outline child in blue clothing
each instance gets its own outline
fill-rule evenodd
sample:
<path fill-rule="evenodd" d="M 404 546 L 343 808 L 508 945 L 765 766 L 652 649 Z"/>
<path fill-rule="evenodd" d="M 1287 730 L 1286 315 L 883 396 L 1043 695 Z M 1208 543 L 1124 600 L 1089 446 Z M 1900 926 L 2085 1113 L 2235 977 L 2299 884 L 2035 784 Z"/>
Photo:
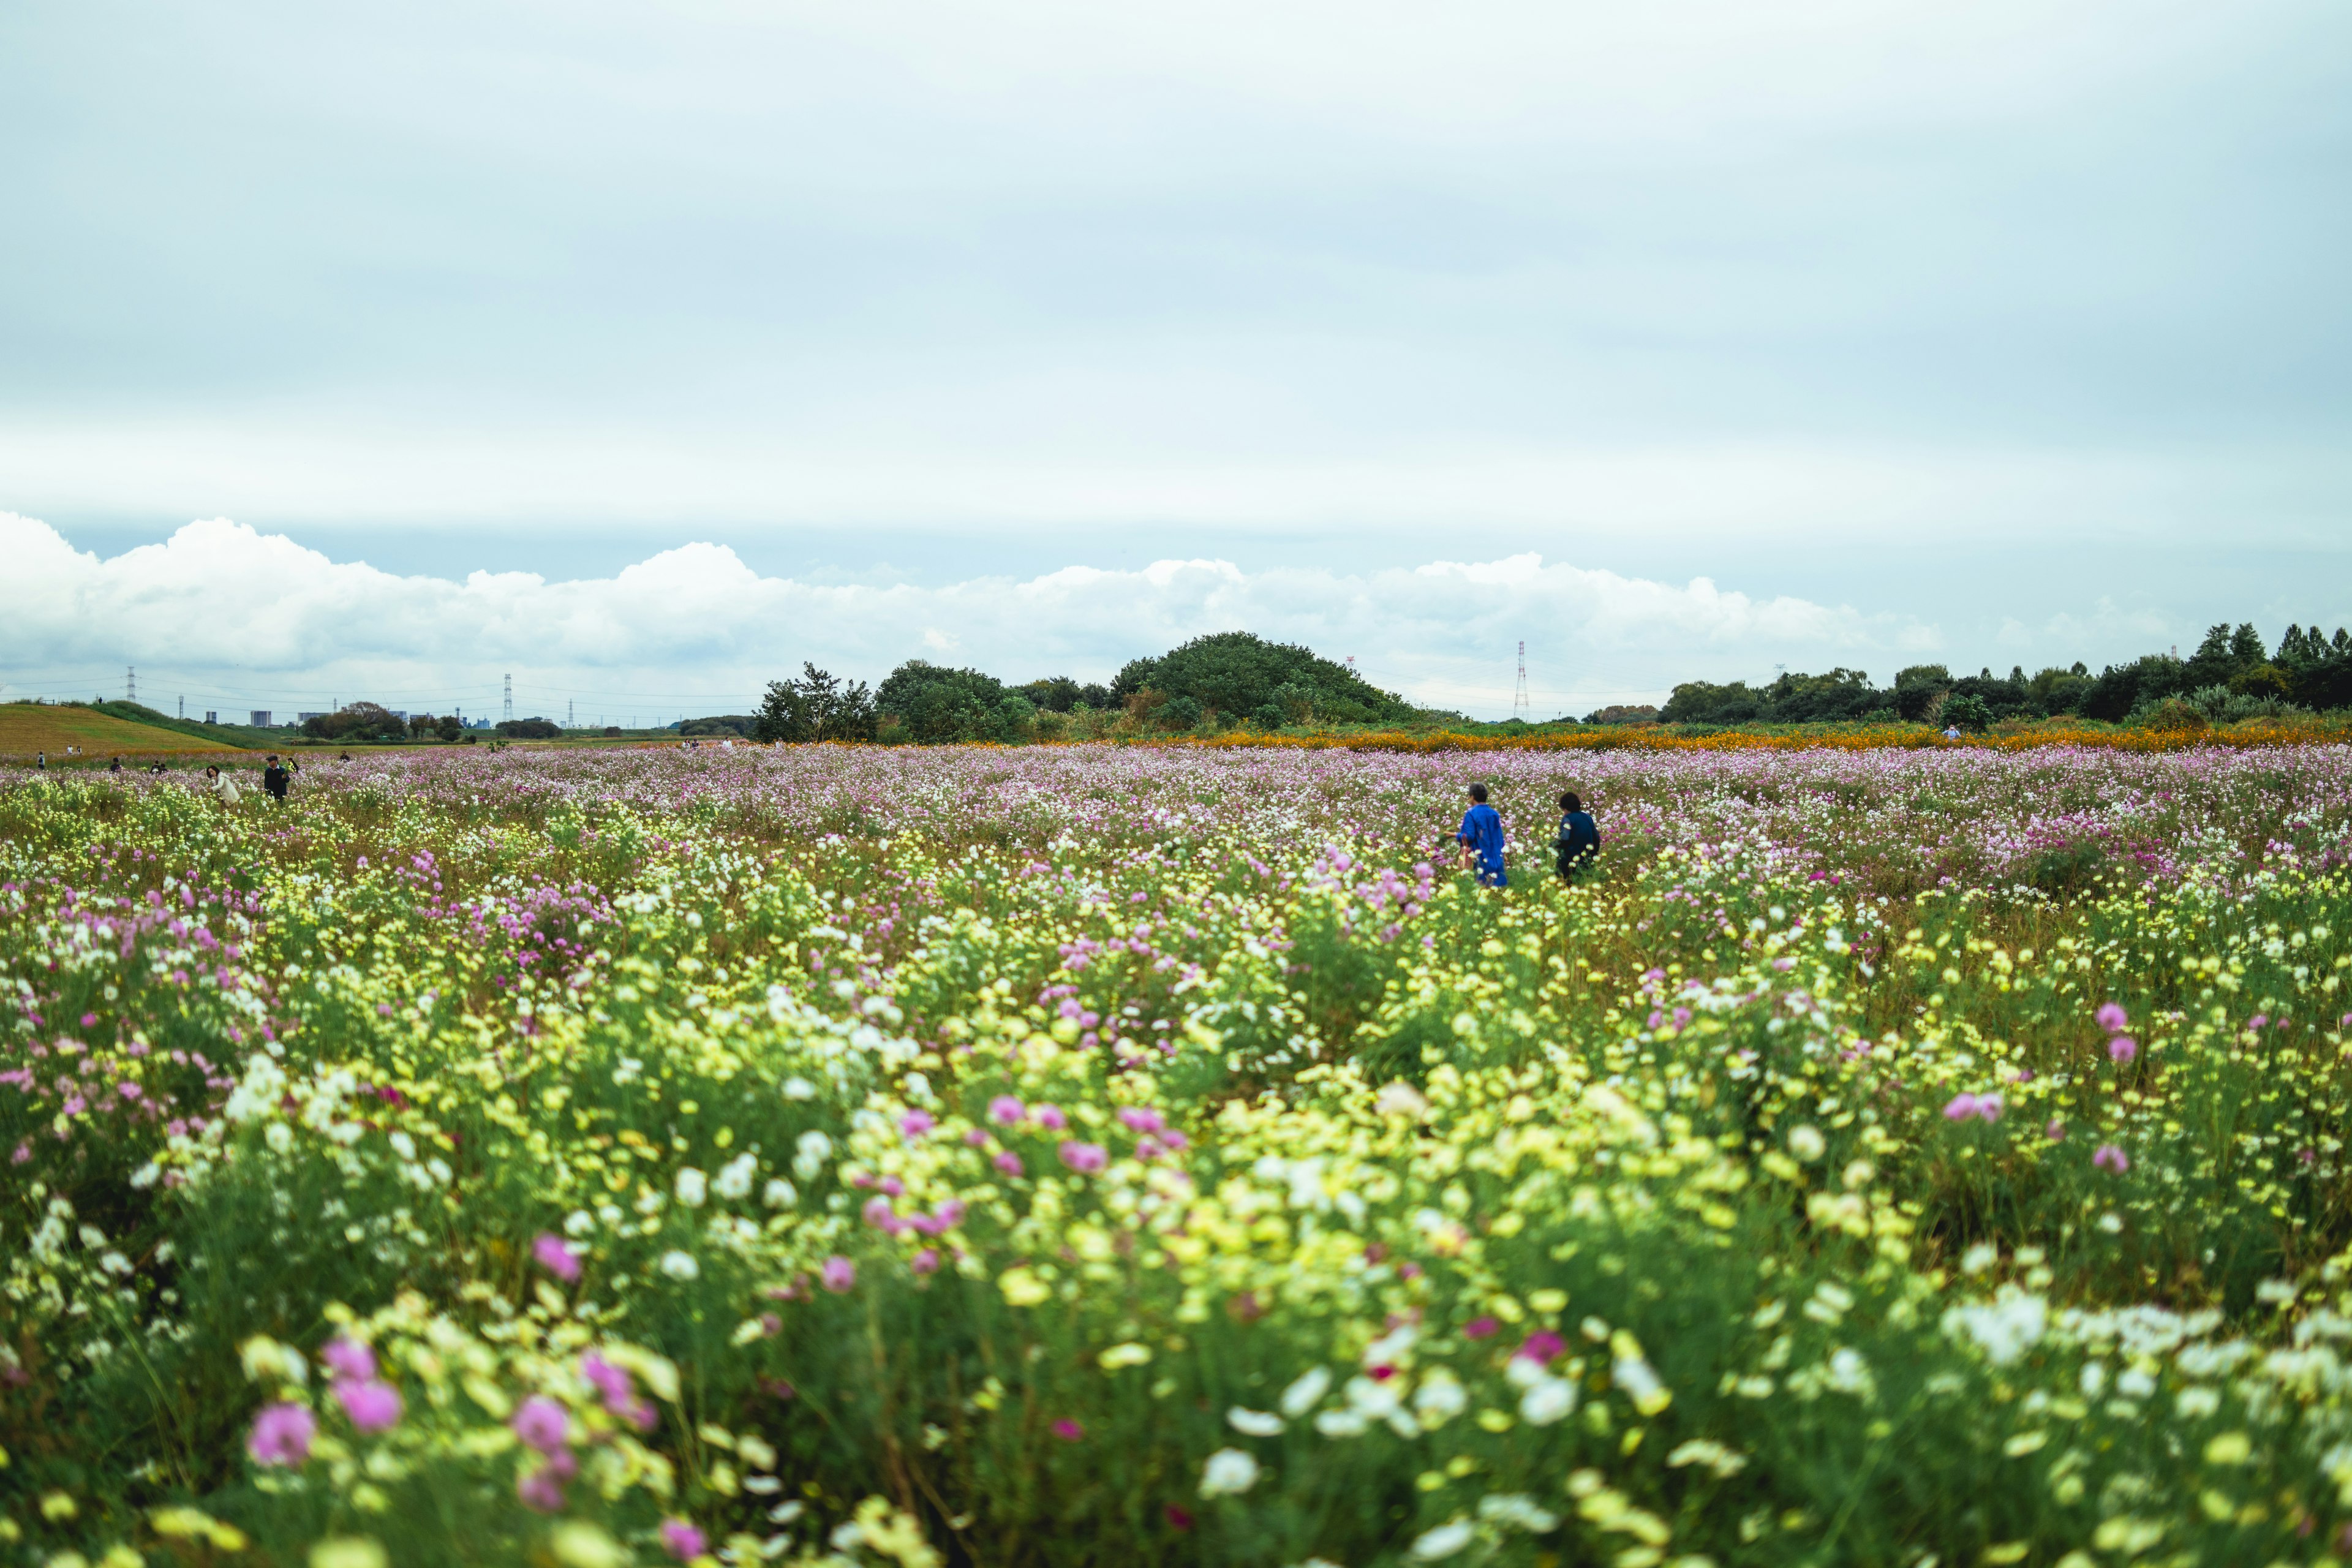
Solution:
<path fill-rule="evenodd" d="M 1570 791 L 1560 797 L 1559 804 L 1563 816 L 1555 841 L 1557 869 L 1561 877 L 1572 882 L 1579 880 L 1597 864 L 1601 842 L 1594 818 L 1583 809 L 1579 795 Z"/>
<path fill-rule="evenodd" d="M 1492 887 L 1508 886 L 1504 863 L 1504 833 L 1499 815 L 1487 802 L 1488 792 L 1483 784 L 1469 785 L 1470 806 L 1456 835 L 1457 842 L 1475 858 L 1476 874 L 1482 885 Z"/>

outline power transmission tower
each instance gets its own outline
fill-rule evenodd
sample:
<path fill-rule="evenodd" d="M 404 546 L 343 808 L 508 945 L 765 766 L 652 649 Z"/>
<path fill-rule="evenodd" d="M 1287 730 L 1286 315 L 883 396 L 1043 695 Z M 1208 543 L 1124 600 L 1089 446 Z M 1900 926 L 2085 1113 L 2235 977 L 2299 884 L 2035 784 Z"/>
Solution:
<path fill-rule="evenodd" d="M 514 717 L 511 676 L 509 672 L 504 678 L 503 708 L 502 717 L 505 721 L 512 721 Z"/>
<path fill-rule="evenodd" d="M 126 701 L 135 703 L 137 699 L 135 666 L 127 667 L 126 689 Z"/>
<path fill-rule="evenodd" d="M 576 721 L 575 713 L 576 704 L 573 700 L 567 700 L 567 712 L 566 728 L 571 729 L 576 727 Z"/>
<path fill-rule="evenodd" d="M 1515 718 L 1524 721 L 1528 718 L 1530 704 L 1525 651 L 1525 644 L 1523 638 L 1517 645 L 1517 665 L 1513 712 Z"/>

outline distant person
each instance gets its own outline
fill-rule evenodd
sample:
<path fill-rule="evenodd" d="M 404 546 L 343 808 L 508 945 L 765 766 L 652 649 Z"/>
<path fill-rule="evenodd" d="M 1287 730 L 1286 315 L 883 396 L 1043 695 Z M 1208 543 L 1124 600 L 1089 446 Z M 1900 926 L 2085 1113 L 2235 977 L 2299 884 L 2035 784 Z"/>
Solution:
<path fill-rule="evenodd" d="M 1563 815 L 1555 841 L 1557 872 L 1571 883 L 1580 880 L 1597 863 L 1601 841 L 1593 816 L 1585 810 L 1579 795 L 1572 791 L 1562 795 L 1559 803 Z"/>
<path fill-rule="evenodd" d="M 111 758 L 109 773 L 120 774 L 124 771 L 121 757 L 118 755 Z"/>
<path fill-rule="evenodd" d="M 267 760 L 268 765 L 263 776 L 264 789 L 279 804 L 284 804 L 287 799 L 292 775 L 281 763 L 277 754 L 269 754 Z"/>
<path fill-rule="evenodd" d="M 37 752 L 37 771 L 47 771 L 46 752 L 44 751 Z"/>
<path fill-rule="evenodd" d="M 1961 739 L 1962 731 L 1956 724 L 1948 726 L 1943 732 L 1943 738 L 1955 741 Z"/>
<path fill-rule="evenodd" d="M 352 760 L 348 751 L 342 752 L 339 755 L 338 762 L 348 763 Z"/>
<path fill-rule="evenodd" d="M 1505 839 L 1500 816 L 1487 802 L 1488 791 L 1483 784 L 1473 784 L 1467 791 L 1471 801 L 1455 839 L 1475 860 L 1477 878 L 1482 885 L 1499 888 L 1508 886 L 1504 862 Z"/>
<path fill-rule="evenodd" d="M 241 804 L 241 795 L 233 777 L 215 765 L 207 769 L 208 786 L 216 798 L 226 806 L 236 807 Z"/>

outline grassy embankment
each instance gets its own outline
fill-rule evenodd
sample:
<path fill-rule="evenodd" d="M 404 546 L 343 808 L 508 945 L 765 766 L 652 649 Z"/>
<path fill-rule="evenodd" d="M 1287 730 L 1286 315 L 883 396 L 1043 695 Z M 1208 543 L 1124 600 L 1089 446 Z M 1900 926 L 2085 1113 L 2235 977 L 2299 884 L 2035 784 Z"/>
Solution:
<path fill-rule="evenodd" d="M 63 758 L 68 745 L 79 747 L 85 757 L 148 756 L 197 752 L 233 752 L 246 748 L 242 742 L 206 732 L 206 726 L 135 721 L 100 709 L 78 705 L 55 705 L 24 702 L 0 705 L 0 756 L 31 757 L 37 752 L 47 752 L 53 764 Z"/>

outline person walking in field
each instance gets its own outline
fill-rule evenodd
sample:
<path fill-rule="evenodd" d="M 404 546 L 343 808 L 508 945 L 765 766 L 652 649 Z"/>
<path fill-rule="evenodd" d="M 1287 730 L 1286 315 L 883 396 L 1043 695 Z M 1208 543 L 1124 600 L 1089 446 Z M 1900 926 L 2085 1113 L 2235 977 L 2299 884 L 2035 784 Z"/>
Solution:
<path fill-rule="evenodd" d="M 1475 861 L 1475 868 L 1481 885 L 1496 888 L 1508 886 L 1504 861 L 1505 838 L 1500 816 L 1487 802 L 1488 791 L 1483 784 L 1473 784 L 1468 790 L 1471 804 L 1457 832 L 1456 840 Z"/>
<path fill-rule="evenodd" d="M 1596 823 L 1575 792 L 1567 792 L 1559 799 L 1562 818 L 1555 839 L 1556 867 L 1559 874 L 1571 884 L 1580 880 L 1597 865 L 1601 843 Z"/>
<path fill-rule="evenodd" d="M 268 765 L 263 777 L 264 789 L 281 805 L 286 800 L 292 777 L 275 753 L 268 756 Z"/>

